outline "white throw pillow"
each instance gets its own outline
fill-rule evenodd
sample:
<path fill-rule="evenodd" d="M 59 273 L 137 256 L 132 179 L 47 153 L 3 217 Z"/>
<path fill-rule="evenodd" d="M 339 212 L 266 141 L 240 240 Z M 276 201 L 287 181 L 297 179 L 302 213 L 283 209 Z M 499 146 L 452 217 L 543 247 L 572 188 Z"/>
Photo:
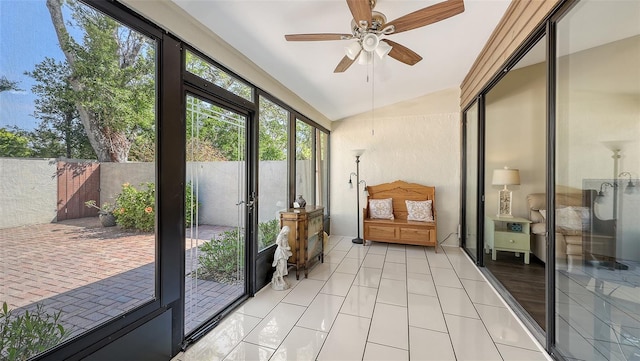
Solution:
<path fill-rule="evenodd" d="M 405 201 L 408 213 L 407 220 L 421 221 L 426 222 L 430 222 L 434 221 L 432 210 L 432 200 L 420 201 L 415 201 L 407 200 Z"/>
<path fill-rule="evenodd" d="M 563 230 L 572 231 L 581 231 L 588 226 L 589 218 L 589 209 L 585 207 L 578 207 L 571 206 L 567 207 L 561 208 L 556 209 L 556 226 Z"/>
<path fill-rule="evenodd" d="M 369 214 L 370 218 L 383 219 L 388 219 L 393 220 L 394 218 L 393 211 L 392 198 L 388 198 L 386 199 L 373 199 L 369 200 Z"/>

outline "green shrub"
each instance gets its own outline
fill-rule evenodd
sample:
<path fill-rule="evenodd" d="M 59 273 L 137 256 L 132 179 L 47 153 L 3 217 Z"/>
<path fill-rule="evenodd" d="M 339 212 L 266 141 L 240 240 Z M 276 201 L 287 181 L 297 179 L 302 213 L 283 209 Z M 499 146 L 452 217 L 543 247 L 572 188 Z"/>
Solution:
<path fill-rule="evenodd" d="M 59 322 L 61 311 L 56 312 L 52 314 L 46 313 L 42 304 L 38 304 L 35 310 L 31 312 L 27 311 L 22 315 L 15 315 L 9 310 L 6 302 L 3 302 L 2 309 L 0 312 L 0 359 L 9 361 L 20 360 L 26 360 L 47 350 L 59 344 L 68 336 L 67 332 Z"/>
<path fill-rule="evenodd" d="M 275 243 L 275 242 L 280 231 L 280 225 L 279 220 L 275 219 L 269 221 L 260 223 L 258 225 L 258 249 L 261 250 Z"/>
<path fill-rule="evenodd" d="M 122 185 L 122 191 L 117 196 L 113 213 L 119 226 L 128 229 L 133 229 L 145 232 L 153 231 L 155 227 L 155 183 L 148 183 L 140 184 L 147 189 L 139 190 L 127 183 Z M 200 205 L 197 200 L 197 196 L 192 190 L 190 181 L 185 188 L 185 226 L 190 228 L 192 220 Z"/>
<path fill-rule="evenodd" d="M 122 191 L 116 198 L 116 207 L 114 213 L 118 225 L 123 228 L 130 229 L 134 229 L 146 232 L 154 230 L 155 226 L 155 187 L 153 183 L 148 183 L 142 184 L 147 188 L 144 190 L 139 190 L 127 183 L 122 185 Z"/>
<path fill-rule="evenodd" d="M 212 238 L 209 242 L 204 243 L 200 248 L 199 261 L 198 278 L 208 280 L 212 280 L 223 283 L 236 283 L 239 279 L 243 279 L 244 271 L 244 230 L 236 228 L 222 233 L 217 237 Z"/>

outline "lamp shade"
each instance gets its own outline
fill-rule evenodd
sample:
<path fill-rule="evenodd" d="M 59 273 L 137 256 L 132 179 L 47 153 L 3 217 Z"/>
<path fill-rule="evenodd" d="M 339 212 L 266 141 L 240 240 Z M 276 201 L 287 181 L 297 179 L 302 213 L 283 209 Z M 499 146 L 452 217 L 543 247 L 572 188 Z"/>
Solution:
<path fill-rule="evenodd" d="M 388 44 L 385 42 L 381 41 L 378 45 L 375 50 L 375 52 L 378 56 L 378 57 L 382 59 L 383 58 L 392 50 L 392 47 Z"/>
<path fill-rule="evenodd" d="M 358 57 L 358 64 L 362 65 L 371 64 L 373 59 L 372 57 L 372 53 L 367 51 L 361 51 L 359 56 Z"/>
<path fill-rule="evenodd" d="M 494 169 L 493 174 L 492 185 L 520 185 L 520 177 L 518 169 L 511 169 L 506 167 L 503 169 Z"/>
<path fill-rule="evenodd" d="M 349 46 L 345 47 L 345 51 L 348 58 L 352 60 L 355 60 L 361 50 L 361 47 L 359 42 L 352 42 Z"/>

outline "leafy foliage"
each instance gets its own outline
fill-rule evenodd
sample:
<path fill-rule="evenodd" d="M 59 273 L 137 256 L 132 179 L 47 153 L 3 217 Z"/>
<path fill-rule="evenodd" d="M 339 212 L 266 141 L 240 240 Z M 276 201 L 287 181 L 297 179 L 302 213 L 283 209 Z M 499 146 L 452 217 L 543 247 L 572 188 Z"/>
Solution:
<path fill-rule="evenodd" d="M 263 97 L 260 97 L 259 122 L 259 160 L 264 161 L 270 160 L 277 161 L 284 161 L 287 159 L 288 137 L 288 124 L 289 112 L 283 108 Z"/>
<path fill-rule="evenodd" d="M 69 158 L 90 159 L 95 159 L 96 155 L 91 146 L 83 125 L 80 120 L 76 105 L 75 93 L 70 84 L 71 70 L 67 64 L 51 58 L 45 58 L 42 62 L 36 65 L 34 70 L 26 73 L 37 82 L 30 90 L 39 97 L 35 99 L 35 109 L 34 116 L 41 121 L 36 129 L 29 133 L 33 143 L 34 156 L 55 158 L 61 156 Z"/>
<path fill-rule="evenodd" d="M 312 142 L 314 135 L 314 127 L 300 120 L 296 120 L 296 160 L 311 160 L 312 150 Z"/>
<path fill-rule="evenodd" d="M 18 134 L 18 132 L 13 132 L 4 128 L 0 128 L 0 157 L 29 157 L 32 153 L 29 147 L 29 138 L 22 135 Z"/>
<path fill-rule="evenodd" d="M 275 243 L 275 242 L 280 231 L 280 224 L 277 218 L 266 222 L 262 222 L 258 224 L 258 249 L 262 250 Z"/>
<path fill-rule="evenodd" d="M 223 283 L 235 283 L 244 276 L 244 229 L 237 228 L 222 233 L 218 236 L 213 238 L 201 246 L 199 251 L 199 261 L 198 278 L 208 280 L 212 280 Z M 275 219 L 267 222 L 262 222 L 258 224 L 258 243 L 259 251 L 275 243 L 275 241 L 280 231 L 279 221 Z"/>
<path fill-rule="evenodd" d="M 45 312 L 43 304 L 38 304 L 35 310 L 31 311 L 27 311 L 21 315 L 14 315 L 12 311 L 8 309 L 8 304 L 4 301 L 0 313 L 0 359 L 9 361 L 26 360 L 49 349 L 63 341 L 68 336 L 67 332 L 60 323 L 61 311 L 56 312 L 52 314 Z"/>
<path fill-rule="evenodd" d="M 42 84 L 42 90 L 59 100 L 58 105 L 67 104 L 74 104 L 81 123 L 99 161 L 104 162 L 116 161 L 121 162 L 127 161 L 129 152 L 134 143 L 139 137 L 154 138 L 155 112 L 155 45 L 153 41 L 97 11 L 74 0 L 66 1 L 70 9 L 72 21 L 65 21 L 62 10 L 63 0 L 47 0 L 47 4 L 58 39 L 67 63 L 53 67 L 45 59 L 40 70 L 47 70 L 44 75 L 54 75 L 67 67 L 69 76 L 64 79 L 59 78 L 57 84 L 64 85 L 63 89 L 57 86 L 49 88 Z M 82 34 L 82 39 L 75 39 L 71 34 Z M 62 107 L 55 110 L 62 113 L 68 109 Z M 74 27 L 74 32 L 68 31 L 67 27 Z M 71 91 L 61 91 L 67 88 Z"/>
<path fill-rule="evenodd" d="M 117 224 L 121 227 L 127 229 L 133 229 L 145 232 L 149 232 L 155 230 L 155 184 L 152 182 L 141 184 L 145 189 L 139 190 L 128 183 L 123 184 L 121 192 L 116 196 L 115 207 L 108 204 L 102 207 L 97 207 L 94 201 L 84 202 L 89 207 L 94 207 L 103 210 L 107 213 L 112 212 L 116 219 Z M 185 226 L 190 227 L 194 218 L 200 205 L 197 199 L 197 195 L 194 193 L 190 181 L 185 188 Z"/>
<path fill-rule="evenodd" d="M 211 280 L 223 283 L 234 283 L 243 278 L 244 270 L 244 230 L 237 228 L 225 232 L 205 243 L 200 247 L 198 277 L 202 279 Z"/>
<path fill-rule="evenodd" d="M 18 82 L 9 80 L 6 76 L 2 76 L 1 78 L 0 76 L 0 92 L 8 91 L 13 90 L 20 91 L 18 90 L 22 90 L 17 87 Z"/>
<path fill-rule="evenodd" d="M 145 232 L 153 231 L 155 227 L 155 187 L 153 183 L 147 183 L 142 185 L 147 189 L 139 190 L 127 183 L 122 185 L 122 190 L 116 198 L 116 208 L 114 212 L 117 224 L 122 228 L 139 230 Z"/>

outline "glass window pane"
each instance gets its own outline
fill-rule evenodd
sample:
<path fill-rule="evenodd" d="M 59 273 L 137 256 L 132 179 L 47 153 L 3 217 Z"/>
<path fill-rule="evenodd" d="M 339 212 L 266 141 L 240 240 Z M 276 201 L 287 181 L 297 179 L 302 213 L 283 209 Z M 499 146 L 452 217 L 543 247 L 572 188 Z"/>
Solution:
<path fill-rule="evenodd" d="M 466 189 L 465 210 L 465 247 L 473 259 L 477 258 L 478 233 L 477 224 L 477 204 L 478 186 L 477 182 L 478 176 L 478 105 L 477 102 L 465 112 L 465 148 L 466 162 L 465 166 L 466 178 L 465 191 Z"/>
<path fill-rule="evenodd" d="M 640 1 L 580 1 L 558 23 L 557 29 L 556 160 L 556 202 L 554 211 L 556 227 L 556 301 L 555 310 L 557 347 L 566 358 L 590 360 L 636 360 L 640 352 L 638 341 L 640 334 L 638 281 L 640 274 L 640 221 L 640 194 L 637 190 L 640 170 L 640 19 Z"/>
<path fill-rule="evenodd" d="M 252 87 L 236 78 L 207 61 L 187 50 L 186 53 L 186 70 L 193 74 L 199 76 L 208 81 L 209 81 L 226 90 L 249 101 L 253 101 L 253 96 Z"/>
<path fill-rule="evenodd" d="M 274 244 L 280 229 L 279 220 L 279 211 L 287 209 L 288 178 L 287 173 L 288 126 L 289 112 L 266 98 L 260 96 L 259 131 L 259 187 L 258 192 L 259 196 L 258 207 L 258 250 L 260 251 L 273 244 Z"/>
<path fill-rule="evenodd" d="M 313 127 L 301 120 L 297 119 L 296 124 L 296 198 L 301 195 L 308 205 L 313 205 L 315 201 L 314 197 L 315 193 L 313 187 L 313 176 L 315 169 L 313 162 L 314 142 L 314 138 L 315 132 Z"/>
<path fill-rule="evenodd" d="M 43 347 L 20 356 L 29 357 L 113 319 L 155 298 L 156 248 L 155 222 L 156 74 L 156 42 L 101 13 L 76 1 L 53 3 L 34 1 L 0 1 L 0 158 L 0 242 L 2 249 L 0 268 L 0 303 L 6 303 L 11 312 L 10 322 L 16 322 L 29 311 L 47 332 L 39 337 Z M 71 35 L 69 39 L 59 39 L 53 27 Z M 22 328 L 23 332 L 34 332 L 37 328 Z M 3 357 L 11 345 L 4 344 Z M 63 54 L 59 44 L 68 44 Z"/>
<path fill-rule="evenodd" d="M 317 139 L 318 139 L 316 147 L 317 148 L 316 155 L 316 175 L 317 173 L 316 182 L 316 197 L 318 205 L 325 207 L 324 212 L 328 215 L 328 191 L 329 187 L 328 180 L 328 170 L 329 134 L 317 129 Z"/>

